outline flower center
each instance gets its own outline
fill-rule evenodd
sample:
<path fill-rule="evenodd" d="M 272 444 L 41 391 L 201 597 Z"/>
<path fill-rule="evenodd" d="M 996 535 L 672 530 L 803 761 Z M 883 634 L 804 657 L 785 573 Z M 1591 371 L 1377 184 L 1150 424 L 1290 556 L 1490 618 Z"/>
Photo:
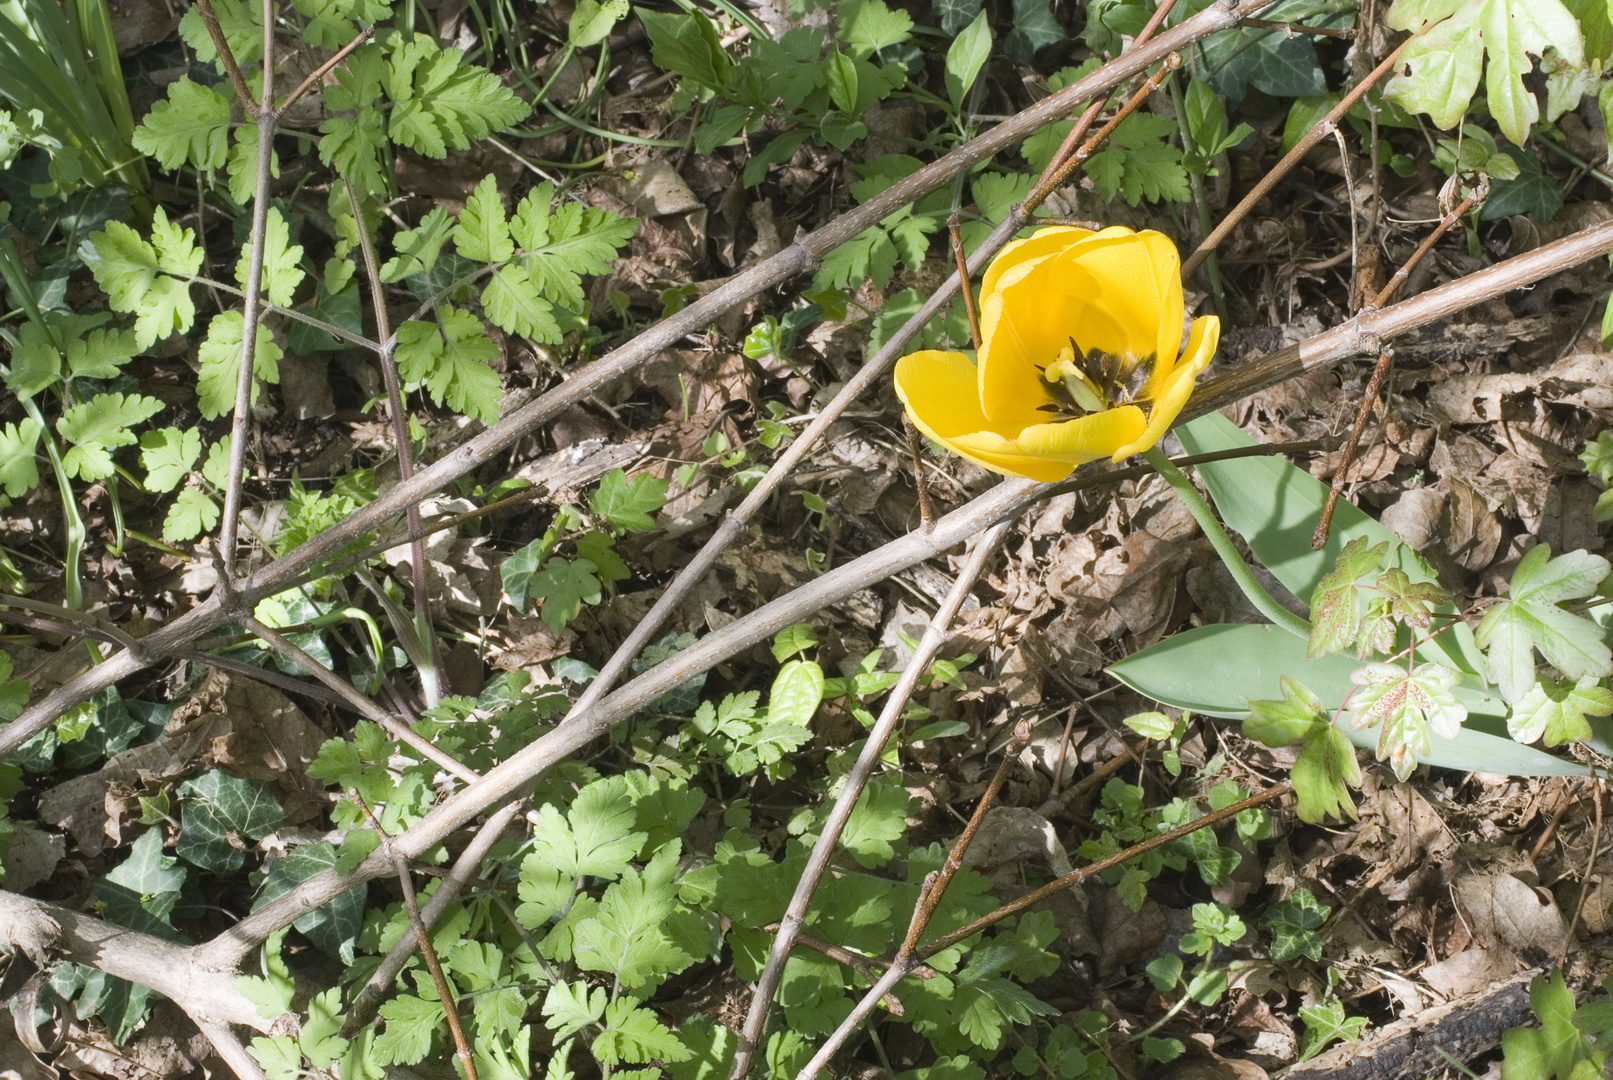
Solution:
<path fill-rule="evenodd" d="M 1057 414 L 1056 419 L 1073 419 L 1128 403 L 1135 404 L 1148 400 L 1140 395 L 1152 372 L 1156 359 L 1153 355 L 1143 358 L 1109 353 L 1098 349 L 1084 350 L 1071 337 L 1069 347 L 1062 349 L 1052 364 L 1039 369 L 1049 384 L 1055 400 L 1039 408 Z"/>

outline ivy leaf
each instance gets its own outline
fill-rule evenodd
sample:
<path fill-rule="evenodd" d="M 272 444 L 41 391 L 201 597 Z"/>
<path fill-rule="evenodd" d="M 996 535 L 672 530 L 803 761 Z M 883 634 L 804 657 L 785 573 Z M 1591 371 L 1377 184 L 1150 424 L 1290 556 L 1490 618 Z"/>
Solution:
<path fill-rule="evenodd" d="M 1010 59 L 1023 64 L 1031 63 L 1037 51 L 1064 40 L 1066 34 L 1054 16 L 1047 0 L 1013 0 L 1013 30 L 1004 38 L 1003 49 Z"/>
<path fill-rule="evenodd" d="M 1591 1058 L 1592 1044 L 1574 1024 L 1575 1000 L 1560 971 L 1554 971 L 1550 979 L 1543 975 L 1532 980 L 1530 986 L 1531 1007 L 1541 1023 L 1540 1029 L 1520 1027 L 1506 1031 L 1502 1040 L 1505 1062 L 1505 1076 L 1569 1080 L 1582 1074 L 1575 1068 L 1580 1062 Z M 1593 1066 L 1585 1075 L 1594 1076 L 1597 1071 Z"/>
<path fill-rule="evenodd" d="M 188 873 L 177 864 L 177 859 L 164 855 L 161 830 L 153 828 L 144 833 L 131 845 L 129 857 L 94 883 L 93 892 L 106 903 L 107 919 L 131 929 L 152 933 L 170 940 L 178 937 L 169 920 Z"/>
<path fill-rule="evenodd" d="M 42 428 L 34 419 L 26 418 L 18 424 L 7 424 L 0 428 L 0 483 L 9 497 L 18 498 L 39 484 L 39 476 L 35 454 Z"/>
<path fill-rule="evenodd" d="M 932 0 L 931 7 L 932 14 L 940 21 L 943 30 L 947 36 L 954 36 L 974 19 L 983 8 L 983 0 Z"/>
<path fill-rule="evenodd" d="M 1356 537 L 1344 546 L 1335 563 L 1335 569 L 1320 580 L 1311 597 L 1312 632 L 1307 644 L 1307 656 L 1312 659 L 1343 650 L 1356 640 L 1360 622 L 1358 591 L 1361 579 L 1378 567 L 1389 550 L 1388 541 L 1369 547 L 1365 537 Z"/>
<path fill-rule="evenodd" d="M 1455 739 L 1468 712 L 1450 692 L 1459 680 L 1455 672 L 1441 664 L 1423 664 L 1411 673 L 1392 664 L 1368 664 L 1351 675 L 1358 688 L 1351 705 L 1351 728 L 1360 731 L 1381 724 L 1377 753 L 1378 760 L 1390 762 L 1399 780 L 1406 780 L 1420 759 L 1431 752 L 1430 729 L 1447 739 Z"/>
<path fill-rule="evenodd" d="M 136 436 L 127 429 L 153 416 L 164 407 L 160 400 L 140 394 L 98 394 L 89 401 L 68 408 L 57 423 L 57 430 L 72 446 L 63 457 L 63 465 L 69 476 L 76 476 L 87 481 L 103 479 L 114 474 L 111 450 L 136 442 Z"/>
<path fill-rule="evenodd" d="M 654 520 L 648 515 L 664 506 L 668 481 L 657 478 L 647 472 L 639 472 L 629 479 L 623 470 L 619 468 L 611 471 L 602 478 L 596 491 L 590 495 L 590 507 L 594 515 L 604 519 L 617 529 L 633 532 L 651 532 L 655 526 Z"/>
<path fill-rule="evenodd" d="M 1591 738 L 1592 731 L 1586 716 L 1613 716 L 1613 694 L 1594 677 L 1585 677 L 1572 684 L 1543 678 L 1515 704 L 1508 720 L 1508 733 L 1518 742 L 1527 744 L 1544 737 L 1544 745 L 1551 747 Z"/>
<path fill-rule="evenodd" d="M 1563 610 L 1558 603 L 1592 596 L 1609 571 L 1609 561 L 1580 549 L 1552 560 L 1549 545 L 1539 544 L 1521 559 L 1510 582 L 1509 596 L 1488 611 L 1475 630 L 1475 642 L 1486 651 L 1487 674 L 1509 704 L 1518 704 L 1535 684 L 1534 648 L 1569 679 L 1601 678 L 1613 671 L 1613 657 L 1597 624 Z"/>
<path fill-rule="evenodd" d="M 463 257 L 485 263 L 499 263 L 508 261 L 515 253 L 502 203 L 499 196 L 495 177 L 489 173 L 477 186 L 468 199 L 453 232 L 456 248 Z"/>
<path fill-rule="evenodd" d="M 497 346 L 488 338 L 480 321 L 472 313 L 444 305 L 438 311 L 441 328 L 422 322 L 407 322 L 398 327 L 396 356 L 401 376 L 411 385 L 424 385 L 438 403 L 490 424 L 498 420 L 501 389 L 498 375 L 487 363 L 498 355 Z"/>
<path fill-rule="evenodd" d="M 1313 1057 L 1334 1040 L 1354 1041 L 1360 1038 L 1367 1024 L 1367 1017 L 1348 1017 L 1343 1005 L 1330 997 L 1320 1005 L 1300 1007 L 1299 1016 L 1304 1025 L 1304 1030 L 1301 1038 L 1298 1059 L 1304 1061 Z"/>
<path fill-rule="evenodd" d="M 140 438 L 142 462 L 147 470 L 146 491 L 156 493 L 171 491 L 188 475 L 201 450 L 200 430 L 169 427 L 163 429 L 145 432 Z"/>
<path fill-rule="evenodd" d="M 1272 934 L 1271 959 L 1274 963 L 1282 963 L 1300 956 L 1307 956 L 1313 963 L 1321 959 L 1322 943 L 1318 930 L 1323 926 L 1331 913 L 1331 907 L 1319 903 L 1309 889 L 1299 888 L 1284 900 L 1272 905 L 1262 916 L 1258 925 Z"/>
<path fill-rule="evenodd" d="M 208 335 L 198 349 L 200 368 L 198 387 L 199 408 L 204 418 L 213 419 L 233 413 L 240 365 L 243 316 L 241 311 L 228 311 L 215 316 L 209 324 Z M 257 338 L 253 365 L 256 378 L 252 387 L 252 400 L 256 401 L 259 390 L 257 379 L 272 383 L 279 382 L 278 362 L 283 355 L 267 326 L 261 323 L 257 326 Z"/>
<path fill-rule="evenodd" d="M 156 102 L 132 135 L 132 145 L 143 153 L 155 158 L 164 169 L 174 170 L 187 163 L 201 170 L 213 170 L 224 164 L 228 147 L 230 115 L 230 98 L 217 90 L 199 85 L 188 78 L 182 78 L 169 86 L 167 99 Z"/>
<path fill-rule="evenodd" d="M 615 551 L 613 538 L 603 532 L 591 531 L 576 540 L 578 555 L 594 564 L 601 583 L 614 593 L 614 583 L 631 578 L 631 573 L 626 564 Z"/>
<path fill-rule="evenodd" d="M 232 777 L 215 768 L 186 780 L 176 789 L 180 802 L 182 826 L 175 851 L 180 857 L 223 878 L 237 871 L 244 862 L 243 848 L 247 842 L 261 840 L 285 821 L 285 814 L 266 782 Z"/>
<path fill-rule="evenodd" d="M 306 273 L 298 264 L 303 252 L 302 246 L 289 244 L 289 227 L 277 208 L 270 207 L 267 212 L 262 272 L 262 286 L 273 304 L 280 307 L 290 307 L 295 290 Z M 250 245 L 242 249 L 236 268 L 237 282 L 246 288 L 250 259 Z"/>
<path fill-rule="evenodd" d="M 1388 12 L 1388 24 L 1394 30 L 1416 30 L 1431 22 L 1437 24 L 1412 41 L 1399 62 L 1410 70 L 1392 79 L 1385 89 L 1386 96 L 1408 111 L 1427 113 L 1440 128 L 1451 129 L 1462 119 L 1477 88 L 1483 59 L 1487 55 L 1486 102 L 1500 129 L 1520 147 L 1539 116 L 1535 95 L 1522 82 L 1532 67 L 1528 54 L 1543 56 L 1549 47 L 1569 66 L 1578 67 L 1585 63 L 1579 24 L 1560 0 L 1396 0 Z"/>

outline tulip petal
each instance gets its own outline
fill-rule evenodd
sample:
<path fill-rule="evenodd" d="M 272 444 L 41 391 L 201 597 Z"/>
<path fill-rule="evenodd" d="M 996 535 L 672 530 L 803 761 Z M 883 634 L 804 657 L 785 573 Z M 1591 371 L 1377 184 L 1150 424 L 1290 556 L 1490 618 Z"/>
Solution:
<path fill-rule="evenodd" d="M 1220 328 L 1218 316 L 1202 316 L 1193 323 L 1188 344 L 1176 366 L 1163 378 L 1150 409 L 1146 428 L 1136 440 L 1121 446 L 1113 453 L 1112 460 L 1116 462 L 1153 447 L 1172 425 L 1192 394 L 1197 376 L 1210 362 L 1218 345 Z"/>
<path fill-rule="evenodd" d="M 950 443 L 959 453 L 996 472 L 1047 482 L 1064 479 L 1079 465 L 1109 456 L 1116 445 L 1135 440 L 1147 425 L 1143 411 L 1134 406 L 1123 406 L 1066 422 L 1037 424 L 1020 431 L 1017 438 L 1006 438 L 997 431 L 983 431 L 956 438 Z"/>
<path fill-rule="evenodd" d="M 1008 271 L 1026 262 L 1041 259 L 1063 250 L 1074 242 L 1096 235 L 1089 230 L 1068 226 L 1054 226 L 1041 229 L 1028 238 L 1011 241 L 992 260 L 981 279 L 980 290 L 982 297 L 998 289 L 998 278 Z"/>
<path fill-rule="evenodd" d="M 985 430 L 989 425 L 979 406 L 975 365 L 966 354 L 936 350 L 925 350 L 902 357 L 895 366 L 894 379 L 896 391 L 914 422 L 931 439 L 949 445 L 955 436 Z"/>

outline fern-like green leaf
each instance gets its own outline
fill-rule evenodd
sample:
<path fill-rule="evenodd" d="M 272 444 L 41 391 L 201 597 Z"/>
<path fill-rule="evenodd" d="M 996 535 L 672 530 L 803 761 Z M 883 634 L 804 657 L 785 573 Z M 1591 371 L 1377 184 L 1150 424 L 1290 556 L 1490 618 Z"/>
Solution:
<path fill-rule="evenodd" d="M 429 323 L 414 321 L 404 323 L 397 329 L 396 359 L 401 377 L 411 385 L 424 385 L 437 402 L 488 423 L 497 422 L 500 391 L 498 375 L 487 364 L 499 351 L 487 337 L 480 321 L 467 312 L 445 306 L 438 311 L 441 329 Z"/>
<path fill-rule="evenodd" d="M 199 346 L 198 357 L 201 367 L 198 382 L 199 408 L 205 418 L 214 419 L 233 412 L 240 362 L 243 316 L 238 310 L 216 315 L 209 325 L 207 339 Z M 283 355 L 267 327 L 259 323 L 253 365 L 256 378 L 272 383 L 279 383 L 278 361 Z M 252 389 L 252 401 L 257 399 L 258 387 L 255 380 Z"/>
<path fill-rule="evenodd" d="M 68 408 L 56 425 L 58 432 L 71 445 L 62 461 L 67 474 L 89 481 L 103 479 L 114 474 L 111 450 L 135 442 L 135 436 L 127 429 L 155 415 L 164 406 L 160 400 L 140 394 L 97 394 L 88 401 Z"/>
<path fill-rule="evenodd" d="M 561 339 L 560 328 L 553 315 L 553 305 L 539 294 L 538 289 L 527 269 L 519 265 L 507 265 L 501 269 L 483 291 L 482 300 L 489 317 L 500 329 L 543 343 L 558 343 Z"/>
<path fill-rule="evenodd" d="M 281 307 L 290 306 L 296 288 L 306 274 L 298 264 L 303 252 L 302 246 L 289 244 L 289 227 L 277 208 L 270 207 L 267 214 L 263 252 L 262 285 L 272 303 Z M 245 288 L 249 266 L 250 247 L 244 247 L 238 260 L 236 272 L 237 281 Z"/>
<path fill-rule="evenodd" d="M 582 277 L 604 273 L 610 268 L 619 248 L 631 238 L 637 222 L 607 211 L 568 202 L 554 207 L 554 187 L 546 181 L 530 192 L 520 204 L 509 229 L 524 250 L 521 262 L 528 270 L 540 296 L 574 309 L 583 307 Z"/>
<path fill-rule="evenodd" d="M 186 77 L 170 85 L 167 99 L 155 103 L 132 137 L 134 147 L 157 160 L 166 169 L 176 169 L 187 163 L 199 169 L 212 170 L 224 164 L 228 147 L 230 112 L 230 99 L 225 93 L 197 84 Z"/>
<path fill-rule="evenodd" d="M 488 174 L 478 185 L 469 197 L 453 233 L 456 248 L 463 257 L 485 263 L 500 263 L 508 261 L 514 255 L 514 247 L 494 175 Z"/>
<path fill-rule="evenodd" d="M 9 497 L 18 498 L 39 484 L 39 476 L 35 454 L 42 427 L 29 417 L 18 424 L 7 424 L 0 428 L 0 483 Z"/>

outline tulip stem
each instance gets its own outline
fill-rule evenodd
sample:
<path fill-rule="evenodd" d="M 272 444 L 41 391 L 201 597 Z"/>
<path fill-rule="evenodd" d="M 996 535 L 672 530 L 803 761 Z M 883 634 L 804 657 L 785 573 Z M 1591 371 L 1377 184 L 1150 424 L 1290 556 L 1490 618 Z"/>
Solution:
<path fill-rule="evenodd" d="M 1185 504 L 1245 595 L 1257 610 L 1274 624 L 1302 638 L 1309 638 L 1312 628 L 1309 622 L 1284 608 L 1260 585 L 1216 517 L 1214 511 L 1186 476 L 1155 446 L 1143 452 L 1143 456 Z"/>

